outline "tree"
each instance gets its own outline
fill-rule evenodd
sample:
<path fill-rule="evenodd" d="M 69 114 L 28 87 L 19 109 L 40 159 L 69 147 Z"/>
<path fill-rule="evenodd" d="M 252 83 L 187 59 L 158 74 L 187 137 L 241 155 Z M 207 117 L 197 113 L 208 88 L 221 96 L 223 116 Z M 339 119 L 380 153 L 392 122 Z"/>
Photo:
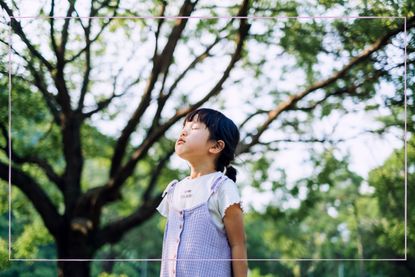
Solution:
<path fill-rule="evenodd" d="M 393 264 L 384 270 L 390 274 L 398 273 L 403 276 L 410 276 L 414 271 L 414 260 L 415 260 L 413 243 L 415 239 L 414 235 L 411 231 L 414 227 L 413 219 L 415 206 L 411 200 L 414 194 L 414 187 L 411 185 L 414 181 L 414 161 L 415 149 L 414 138 L 413 136 L 408 140 L 407 147 L 407 157 L 408 161 L 407 168 L 407 205 L 405 208 L 405 168 L 404 164 L 405 158 L 405 149 L 399 149 L 393 152 L 384 164 L 371 171 L 369 177 L 369 184 L 375 188 L 375 191 L 380 219 L 373 232 L 376 242 L 379 246 L 376 250 L 372 250 L 374 256 L 378 257 L 381 255 L 385 257 L 402 257 L 408 260 L 405 262 Z M 405 253 L 405 210 L 407 214 L 407 250 Z"/>
<path fill-rule="evenodd" d="M 331 149 L 323 154 L 314 156 L 315 170 L 312 175 L 300 180 L 290 190 L 290 195 L 300 200 L 300 207 L 284 209 L 284 200 L 278 199 L 263 212 L 250 213 L 247 217 L 247 232 L 250 257 L 258 259 L 292 258 L 355 259 L 405 259 L 405 227 L 404 158 L 405 152 L 403 148 L 393 152 L 384 163 L 370 172 L 367 185 L 371 190 L 363 190 L 364 178 L 351 171 L 347 160 L 338 160 Z M 251 263 L 261 274 L 278 273 L 284 276 L 389 276 L 397 273 L 401 276 L 412 276 L 413 268 L 413 247 L 414 235 L 408 232 L 407 241 L 407 261 L 341 261 L 337 262 L 305 261 L 300 262 L 286 261 L 269 263 L 259 262 Z M 414 173 L 408 170 L 408 230 L 413 228 L 414 205 L 410 200 L 414 192 L 412 184 Z M 414 154 L 413 136 L 408 143 L 408 168 L 413 168 Z M 287 186 L 276 186 L 274 192 L 277 196 L 279 191 Z M 300 195 L 300 190 L 307 191 L 306 197 Z"/>
<path fill-rule="evenodd" d="M 328 24 L 315 19 L 306 21 L 271 19 L 252 28 L 255 22 L 246 16 L 296 16 L 303 6 L 299 3 L 289 1 L 280 7 L 271 7 L 272 2 L 243 0 L 240 4 L 220 7 L 188 0 L 181 2 L 152 1 L 141 6 L 122 1 L 91 1 L 87 8 L 73 0 L 64 5 L 51 0 L 39 9 L 39 15 L 48 17 L 35 23 L 48 33 L 33 34 L 29 31 L 33 23 L 17 17 L 19 9 L 15 2 L 0 1 L 0 5 L 4 14 L 4 26 L 11 25 L 13 42 L 11 46 L 4 32 L 0 40 L 5 47 L 10 46 L 13 56 L 12 98 L 22 101 L 23 114 L 14 113 L 13 145 L 8 144 L 7 101 L 3 94 L 1 107 L 2 153 L 0 164 L 0 179 L 8 180 L 8 154 L 10 149 L 12 184 L 26 196 L 38 213 L 57 246 L 57 257 L 61 259 L 90 259 L 103 245 L 116 243 L 131 229 L 142 224 L 152 216 L 161 199 L 159 190 L 173 173 L 169 168 L 173 147 L 169 132 L 189 112 L 208 103 L 220 105 L 219 96 L 230 90 L 230 84 L 238 85 L 246 75 L 258 83 L 249 99 L 253 103 L 239 123 L 243 137 L 237 155 L 249 155 L 258 151 L 272 151 L 281 140 L 264 139 L 266 132 L 277 128 L 301 134 L 298 116 L 305 113 L 310 119 L 339 109 L 347 112 L 347 106 L 342 106 L 344 100 L 365 101 L 374 97 L 376 84 L 402 70 L 403 62 L 391 63 L 388 59 L 389 50 L 401 42 L 404 22 L 388 19 L 377 21 L 357 21 L 350 24 L 337 19 Z M 130 69 L 121 67 L 113 72 L 98 72 L 106 62 L 104 58 L 112 37 L 120 33 L 133 41 L 136 28 L 141 40 L 133 42 L 143 45 L 142 53 L 133 52 L 130 57 L 138 64 L 130 75 Z M 122 189 L 130 182 L 138 182 L 142 190 L 136 209 L 124 217 L 108 222 L 103 215 L 104 208 L 122 199 Z M 285 78 L 295 68 L 304 74 L 304 81 L 291 90 L 280 86 L 270 86 L 273 75 L 266 67 L 270 59 L 268 53 L 281 57 L 295 57 L 295 65 L 286 65 L 280 77 Z M 123 126 L 115 137 L 104 136 L 93 122 L 100 116 L 110 119 L 117 117 L 121 105 L 118 99 L 127 99 L 132 90 L 141 98 L 127 118 L 123 118 Z M 216 61 L 215 78 L 210 79 L 200 93 L 190 94 L 183 82 L 189 83 L 210 60 Z M 95 157 L 105 157 L 108 161 L 106 178 L 98 185 L 91 186 L 91 180 L 85 179 L 87 173 L 86 162 Z M 89 263 L 72 263 L 58 262 L 60 276 L 89 276 Z M 322 54 L 340 62 L 340 68 L 330 67 L 325 75 L 314 67 Z M 93 20 L 93 16 L 131 16 L 151 13 L 160 15 L 158 20 L 98 18 Z M 195 20 L 186 17 L 205 13 L 214 17 L 219 9 L 238 18 Z M 415 18 L 410 13 L 412 4 L 409 0 L 400 10 L 407 17 L 406 26 L 411 31 L 415 26 Z M 111 79 L 112 85 L 110 93 L 103 92 L 99 86 L 103 79 Z M 146 175 L 140 174 L 140 164 L 151 163 L 154 168 Z M 334 9 L 338 7 L 336 1 L 327 1 L 316 8 Z M 328 37 L 342 44 L 340 50 L 324 42 Z M 375 14 L 388 13 L 387 7 L 380 2 Z M 8 70 L 5 62 L 1 64 L 1 73 L 7 77 Z M 55 16 L 64 8 L 66 18 L 60 19 Z M 258 55 L 250 47 L 258 48 L 267 50 Z M 280 48 L 275 47 L 275 35 L 280 39 Z M 120 53 L 127 44 L 116 45 Z M 180 49 L 192 60 L 182 60 L 183 54 Z M 295 141 L 291 135 L 281 141 Z M 103 143 L 88 140 L 89 135 Z M 80 13 L 84 13 L 90 18 L 79 18 Z M 179 16 L 173 20 L 163 16 Z M 261 99 L 270 99 L 266 106 Z M 362 37 L 360 41 L 353 40 L 357 36 Z M 368 14 L 367 9 L 358 12 Z M 304 138 L 311 141 L 319 138 Z"/>

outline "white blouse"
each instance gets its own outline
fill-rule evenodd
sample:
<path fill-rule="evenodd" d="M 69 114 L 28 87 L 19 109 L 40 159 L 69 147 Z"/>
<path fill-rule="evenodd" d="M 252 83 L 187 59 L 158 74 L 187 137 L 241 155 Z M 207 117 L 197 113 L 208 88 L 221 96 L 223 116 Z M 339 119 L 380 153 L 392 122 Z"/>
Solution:
<path fill-rule="evenodd" d="M 209 200 L 211 192 L 211 186 L 214 180 L 220 176 L 223 172 L 215 172 L 209 174 L 203 175 L 194 179 L 187 177 L 182 180 L 175 185 L 172 204 L 175 209 L 179 210 L 190 209 L 207 201 L 208 201 L 208 207 L 214 223 L 218 228 L 224 231 L 223 217 L 225 216 L 226 209 L 230 206 L 236 203 L 240 204 L 242 209 L 242 204 L 236 184 L 229 178 L 223 183 L 219 187 L 216 193 L 213 194 Z M 161 215 L 167 217 L 169 212 L 169 204 L 166 195 L 157 208 Z M 168 185 L 165 192 L 171 187 Z"/>

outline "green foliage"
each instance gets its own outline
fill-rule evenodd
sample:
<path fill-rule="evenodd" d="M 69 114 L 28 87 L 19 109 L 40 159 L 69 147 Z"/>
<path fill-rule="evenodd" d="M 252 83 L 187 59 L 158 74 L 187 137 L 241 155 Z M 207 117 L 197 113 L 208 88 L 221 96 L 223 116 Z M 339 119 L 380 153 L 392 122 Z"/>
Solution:
<path fill-rule="evenodd" d="M 82 189 L 85 191 L 90 188 L 103 185 L 108 178 L 108 169 L 110 165 L 110 161 L 113 150 L 114 139 L 104 135 L 95 127 L 88 124 L 83 124 L 81 131 L 81 139 L 82 139 L 85 168 L 82 175 Z"/>
<path fill-rule="evenodd" d="M 39 92 L 33 90 L 20 82 L 14 82 L 11 98 L 12 104 L 11 113 L 12 111 L 12 132 L 13 146 L 17 154 L 22 156 L 33 155 L 41 158 L 59 161 L 61 153 L 58 151 L 48 151 L 54 149 L 58 150 L 60 145 L 60 136 L 59 129 L 53 124 L 51 115 L 48 112 L 45 101 Z M 8 106 L 2 106 L 2 115 L 7 115 Z M 60 163 L 55 163 L 55 167 L 59 167 Z M 7 121 L 2 116 L 2 122 Z M 7 97 L 7 94 L 1 97 Z"/>
<path fill-rule="evenodd" d="M 1 272 L 1 276 L 8 277 L 22 276 L 23 277 L 30 277 L 34 276 L 34 277 L 57 276 L 58 272 L 56 268 L 55 262 L 13 262 L 11 267 L 6 269 Z"/>
<path fill-rule="evenodd" d="M 11 236 L 12 240 L 11 258 L 20 258 L 24 259 L 37 258 L 47 258 L 51 259 L 56 257 L 56 252 L 52 238 L 44 226 L 39 216 L 28 202 L 27 198 L 23 196 L 20 192 L 14 189 L 12 195 L 12 215 L 11 228 L 12 232 Z M 57 276 L 56 263 L 52 262 L 47 263 L 25 262 L 13 262 L 9 261 L 8 244 L 4 238 L 8 238 L 8 229 L 9 225 L 7 200 L 8 196 L 8 190 L 0 190 L 1 199 L 0 212 L 0 228 L 1 232 L 0 247 L 0 266 L 1 276 L 9 277 L 20 276 Z M 0 180 L 0 186 L 6 187 L 6 184 Z"/>
<path fill-rule="evenodd" d="M 312 67 L 318 62 L 318 53 L 321 52 L 323 39 L 326 33 L 324 29 L 324 24 L 319 23 L 315 20 L 311 20 L 311 22 L 298 20 L 288 20 L 282 29 L 284 35 L 282 37 L 279 44 L 284 48 L 286 52 L 295 56 L 297 60 L 296 67 L 300 67 L 304 69 L 307 77 L 307 83 L 315 83 L 315 73 Z"/>
<path fill-rule="evenodd" d="M 415 181 L 415 176 L 414 172 L 415 164 L 415 140 L 413 135 L 407 143 L 407 159 L 408 161 L 407 184 L 405 184 L 405 153 L 404 149 L 397 150 L 389 157 L 383 165 L 373 170 L 369 176 L 369 183 L 375 187 L 378 200 L 378 209 L 381 211 L 382 219 L 381 223 L 377 226 L 379 234 L 378 238 L 378 242 L 383 248 L 382 253 L 392 256 L 405 257 L 405 224 L 404 212 L 407 207 L 408 223 L 408 230 L 415 229 L 414 221 L 410 219 L 415 213 L 415 205 L 410 199 L 415 193 L 414 187 L 410 185 Z M 407 233 L 408 247 L 407 255 L 413 260 L 415 255 L 413 246 L 415 241 L 415 235 L 410 232 Z M 407 190 L 408 196 L 407 206 L 405 208 L 405 190 Z"/>
<path fill-rule="evenodd" d="M 97 276 L 100 277 L 128 277 L 128 275 L 124 274 L 118 274 L 110 273 L 102 272 L 104 273 L 101 273 Z"/>
<path fill-rule="evenodd" d="M 5 239 L 0 238 L 0 271 L 2 271 L 6 268 L 10 267 L 11 265 L 10 261 L 9 260 L 8 248 L 8 244 Z"/>
<path fill-rule="evenodd" d="M 40 218 L 36 218 L 33 223 L 24 225 L 23 231 L 19 236 L 13 243 L 13 258 L 19 258 L 24 259 L 37 258 L 39 254 L 39 250 L 38 249 L 39 245 L 43 245 L 48 243 L 53 242 L 53 239 L 41 222 Z"/>
<path fill-rule="evenodd" d="M 404 256 L 404 183 L 404 150 L 400 149 L 391 154 L 384 164 L 369 173 L 368 186 L 374 188 L 374 192 L 366 192 L 360 188 L 365 183 L 364 179 L 349 169 L 347 159 L 341 160 L 336 158 L 332 151 L 325 152 L 321 155 L 314 154 L 315 171 L 312 175 L 298 182 L 295 186 L 307 188 L 307 197 L 301 203 L 300 207 L 284 210 L 279 207 L 268 207 L 265 213 L 251 213 L 245 217 L 249 257 L 256 258 L 355 258 L 397 258 Z M 269 274 L 278 272 L 282 276 L 296 276 L 301 272 L 306 272 L 312 276 L 332 276 L 341 271 L 344 276 L 357 276 L 363 271 L 370 276 L 390 276 L 398 272 L 400 276 L 411 276 L 412 270 L 414 235 L 408 232 L 408 262 L 397 264 L 373 261 L 360 264 L 356 262 L 340 263 L 327 262 L 293 263 L 283 261 L 271 263 L 250 263 L 251 268 L 255 268 L 255 274 Z M 408 184 L 415 181 L 414 176 L 415 146 L 414 139 L 412 136 L 408 143 Z M 408 218 L 415 214 L 415 205 L 408 200 Z M 413 187 L 408 186 L 408 198 L 415 194 Z M 408 219 L 408 230 L 415 228 L 412 221 Z M 299 193 L 292 188 L 293 197 Z"/>
<path fill-rule="evenodd" d="M 165 219 L 158 215 L 153 217 L 138 228 L 135 229 L 128 233 L 120 242 L 115 245 L 104 246 L 96 255 L 95 258 L 146 259 L 159 259 L 161 255 L 162 243 Z M 112 274 L 126 274 L 130 277 L 141 276 L 147 274 L 147 276 L 159 276 L 160 262 L 149 262 L 116 262 L 112 264 Z M 92 268 L 92 275 L 97 275 L 101 272 L 104 272 L 107 265 L 103 262 L 94 262 Z"/>
<path fill-rule="evenodd" d="M 350 21 L 340 20 L 336 20 L 334 26 L 337 32 L 337 35 L 340 39 L 343 44 L 344 49 L 348 52 L 350 56 L 355 56 L 359 51 L 364 49 L 369 44 L 380 38 L 382 36 L 389 30 L 396 27 L 398 24 L 402 24 L 402 20 L 391 19 L 367 20 L 363 19 L 356 19 L 351 25 Z M 357 41 L 356 37 L 363 38 L 358 40 Z"/>
<path fill-rule="evenodd" d="M 251 172 L 254 172 L 254 176 L 253 181 L 251 185 L 255 188 L 259 189 L 260 190 L 262 189 L 262 185 L 267 179 L 268 181 L 268 171 L 270 167 L 271 162 L 264 156 L 260 156 L 257 161 L 253 161 L 252 165 Z"/>
<path fill-rule="evenodd" d="M 255 268 L 251 271 L 250 272 L 249 276 L 254 277 L 273 277 L 273 275 L 272 274 L 268 274 L 262 275 L 259 269 L 257 268 Z"/>

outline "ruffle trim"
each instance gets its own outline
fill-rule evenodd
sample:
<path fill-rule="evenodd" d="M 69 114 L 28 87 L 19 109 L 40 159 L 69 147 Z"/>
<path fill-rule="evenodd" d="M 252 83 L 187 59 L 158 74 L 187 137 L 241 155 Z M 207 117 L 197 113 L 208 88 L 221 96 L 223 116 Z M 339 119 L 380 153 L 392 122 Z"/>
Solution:
<path fill-rule="evenodd" d="M 223 217 L 225 217 L 227 209 L 231 206 L 235 204 L 239 204 L 240 207 L 243 213 L 243 214 L 247 214 L 246 213 L 243 202 L 242 200 L 238 201 L 235 201 L 230 203 L 224 208 Z"/>

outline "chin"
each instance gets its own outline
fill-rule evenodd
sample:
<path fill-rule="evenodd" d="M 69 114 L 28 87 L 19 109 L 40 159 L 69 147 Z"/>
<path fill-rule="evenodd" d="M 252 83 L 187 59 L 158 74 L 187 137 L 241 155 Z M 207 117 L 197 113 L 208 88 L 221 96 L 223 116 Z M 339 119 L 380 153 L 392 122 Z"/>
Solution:
<path fill-rule="evenodd" d="M 175 150 L 175 154 L 179 157 L 183 159 L 184 157 L 183 158 L 183 153 L 179 150 L 178 150 L 176 146 Z"/>

